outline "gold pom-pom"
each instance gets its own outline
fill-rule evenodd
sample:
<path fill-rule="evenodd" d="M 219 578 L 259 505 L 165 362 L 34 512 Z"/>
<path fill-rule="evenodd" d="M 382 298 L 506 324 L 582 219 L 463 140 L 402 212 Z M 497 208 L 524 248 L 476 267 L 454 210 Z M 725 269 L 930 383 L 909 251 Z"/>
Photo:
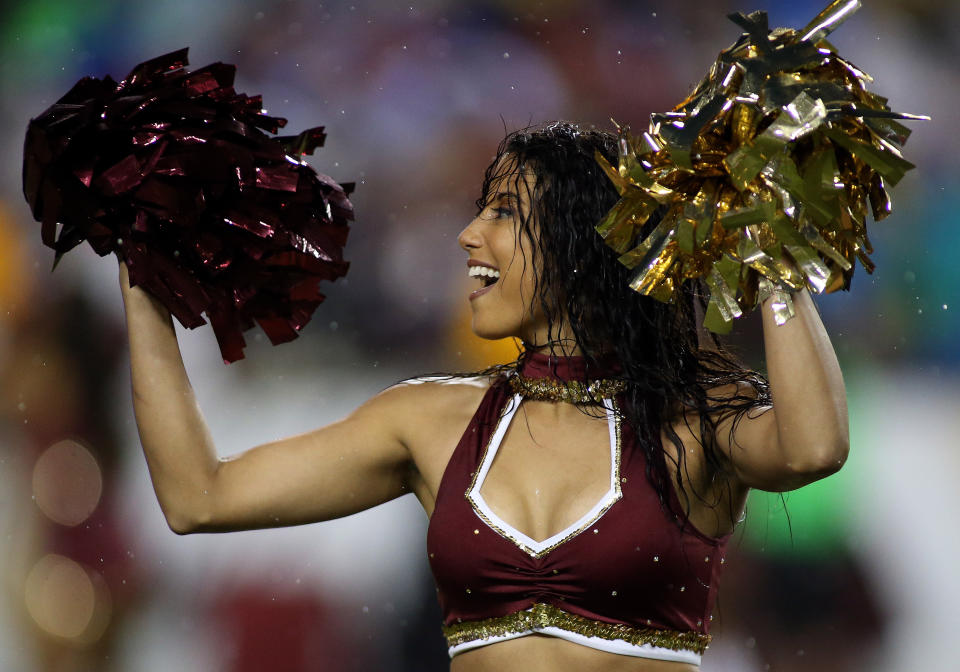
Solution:
<path fill-rule="evenodd" d="M 877 222 L 892 211 L 886 187 L 895 185 L 912 166 L 899 151 L 911 132 L 896 119 L 920 120 L 928 117 L 890 112 L 885 99 L 867 90 L 871 77 L 841 57 L 825 38 L 861 6 L 859 0 L 835 0 L 803 29 L 769 29 L 765 11 L 729 16 L 746 31 L 736 43 L 722 52 L 701 84 L 671 112 L 652 115 L 648 132 L 635 137 L 627 127 L 619 127 L 619 162 L 615 168 L 598 153 L 597 158 L 622 197 L 596 229 L 633 272 L 630 283 L 636 291 L 669 302 L 684 281 L 702 277 L 711 293 L 704 326 L 717 333 L 728 332 L 734 318 L 757 306 L 759 296 L 771 286 L 788 299 L 777 302 L 778 323 L 793 314 L 788 292 L 807 287 L 818 293 L 848 289 L 856 260 L 872 273 L 866 223 L 868 207 Z M 647 225 L 656 212 L 661 218 L 651 231 Z"/>

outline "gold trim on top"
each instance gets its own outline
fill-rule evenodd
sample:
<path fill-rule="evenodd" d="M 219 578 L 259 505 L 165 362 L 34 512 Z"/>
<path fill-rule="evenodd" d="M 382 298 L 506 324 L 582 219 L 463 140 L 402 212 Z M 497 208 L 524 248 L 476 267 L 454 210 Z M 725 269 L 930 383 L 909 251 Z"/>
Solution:
<path fill-rule="evenodd" d="M 594 637 L 610 641 L 620 640 L 635 646 L 649 645 L 676 651 L 690 651 L 703 655 L 711 640 L 710 635 L 692 631 L 687 632 L 649 628 L 639 628 L 623 624 L 613 624 L 591 619 L 567 612 L 546 603 L 537 603 L 529 610 L 517 612 L 503 616 L 442 626 L 443 632 L 450 648 L 466 643 L 498 637 L 536 631 L 551 627 L 588 637 Z"/>
<path fill-rule="evenodd" d="M 493 438 L 497 433 L 506 413 L 501 414 L 500 419 L 485 447 L 482 457 L 464 495 L 477 516 L 490 528 L 513 543 L 523 551 L 534 558 L 542 558 L 556 548 L 582 533 L 601 518 L 612 506 L 622 498 L 621 479 L 621 423 L 614 399 L 610 398 L 611 408 L 606 409 L 608 414 L 612 412 L 614 419 L 614 450 L 611 456 L 613 463 L 613 495 L 608 503 L 599 510 L 595 515 L 551 545 L 536 551 L 502 526 L 489 519 L 476 503 L 473 493 L 477 491 L 477 496 L 483 496 L 476 488 L 477 481 L 488 454 Z M 512 525 L 501 519 L 502 523 L 517 531 Z M 610 494 L 609 488 L 604 498 Z M 516 397 L 510 401 L 516 401 Z M 501 440 L 501 446 L 505 435 Z"/>

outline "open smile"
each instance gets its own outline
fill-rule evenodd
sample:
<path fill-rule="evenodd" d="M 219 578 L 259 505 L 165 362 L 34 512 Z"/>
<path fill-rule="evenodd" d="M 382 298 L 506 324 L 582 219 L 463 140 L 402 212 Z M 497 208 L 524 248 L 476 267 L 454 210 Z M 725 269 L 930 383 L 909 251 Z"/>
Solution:
<path fill-rule="evenodd" d="M 469 298 L 472 300 L 483 294 L 487 293 L 496 283 L 500 276 L 499 270 L 494 267 L 475 260 L 468 260 L 468 276 L 472 278 L 477 278 L 481 280 L 482 286 L 470 294 Z"/>

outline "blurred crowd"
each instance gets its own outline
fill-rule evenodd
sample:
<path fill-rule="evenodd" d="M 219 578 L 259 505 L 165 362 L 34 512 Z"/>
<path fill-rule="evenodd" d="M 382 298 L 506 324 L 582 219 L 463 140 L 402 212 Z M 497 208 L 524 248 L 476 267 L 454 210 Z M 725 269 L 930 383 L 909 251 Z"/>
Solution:
<path fill-rule="evenodd" d="M 425 518 L 410 497 L 349 519 L 305 528 L 218 536 L 176 537 L 166 528 L 152 494 L 133 424 L 116 264 L 81 247 L 64 258 L 55 272 L 19 188 L 25 125 L 84 75 L 121 77 L 143 60 L 189 45 L 193 68 L 218 60 L 238 64 L 237 89 L 262 95 L 269 113 L 289 118 L 288 132 L 324 124 L 329 138 L 310 163 L 336 180 L 357 182 L 347 279 L 326 288 L 328 297 L 297 341 L 275 348 L 251 331 L 246 360 L 224 367 L 210 328 L 180 333 L 185 361 L 222 454 L 334 421 L 383 387 L 417 373 L 473 370 L 517 354 L 512 342 L 483 343 L 470 335 L 466 264 L 455 238 L 474 213 L 481 177 L 505 131 L 558 118 L 612 130 L 611 119 L 637 127 L 681 100 L 740 30 L 725 18 L 727 12 L 766 9 L 773 25 L 803 26 L 827 1 L 637 0 L 270 1 L 8 0 L 0 3 L 0 519 L 0 669 L 18 672 L 334 670 L 442 670 L 448 665 L 424 554 Z M 949 669 L 957 589 L 949 562 L 960 550 L 951 511 L 959 504 L 951 488 L 960 467 L 954 451 L 960 395 L 960 269 L 957 262 L 960 163 L 955 111 L 960 107 L 960 7 L 948 0 L 872 0 L 830 38 L 840 53 L 876 77 L 875 87 L 897 111 L 932 114 L 933 121 L 915 124 L 905 155 L 918 165 L 893 192 L 894 215 L 871 227 L 876 273 L 855 272 L 852 292 L 817 299 L 848 379 L 853 455 L 841 474 L 797 493 L 754 497 L 731 559 L 704 671 Z M 762 366 L 757 320 L 744 319 L 732 341 L 745 359 Z"/>

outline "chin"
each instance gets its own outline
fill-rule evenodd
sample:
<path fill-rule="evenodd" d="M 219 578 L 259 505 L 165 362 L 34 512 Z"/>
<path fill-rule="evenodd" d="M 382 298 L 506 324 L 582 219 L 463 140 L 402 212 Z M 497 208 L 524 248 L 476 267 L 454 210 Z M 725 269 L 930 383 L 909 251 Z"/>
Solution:
<path fill-rule="evenodd" d="M 508 338 L 517 337 L 516 331 L 505 327 L 505 325 L 497 325 L 485 324 L 474 319 L 471 326 L 473 333 L 480 338 L 487 340 L 498 340 Z"/>

